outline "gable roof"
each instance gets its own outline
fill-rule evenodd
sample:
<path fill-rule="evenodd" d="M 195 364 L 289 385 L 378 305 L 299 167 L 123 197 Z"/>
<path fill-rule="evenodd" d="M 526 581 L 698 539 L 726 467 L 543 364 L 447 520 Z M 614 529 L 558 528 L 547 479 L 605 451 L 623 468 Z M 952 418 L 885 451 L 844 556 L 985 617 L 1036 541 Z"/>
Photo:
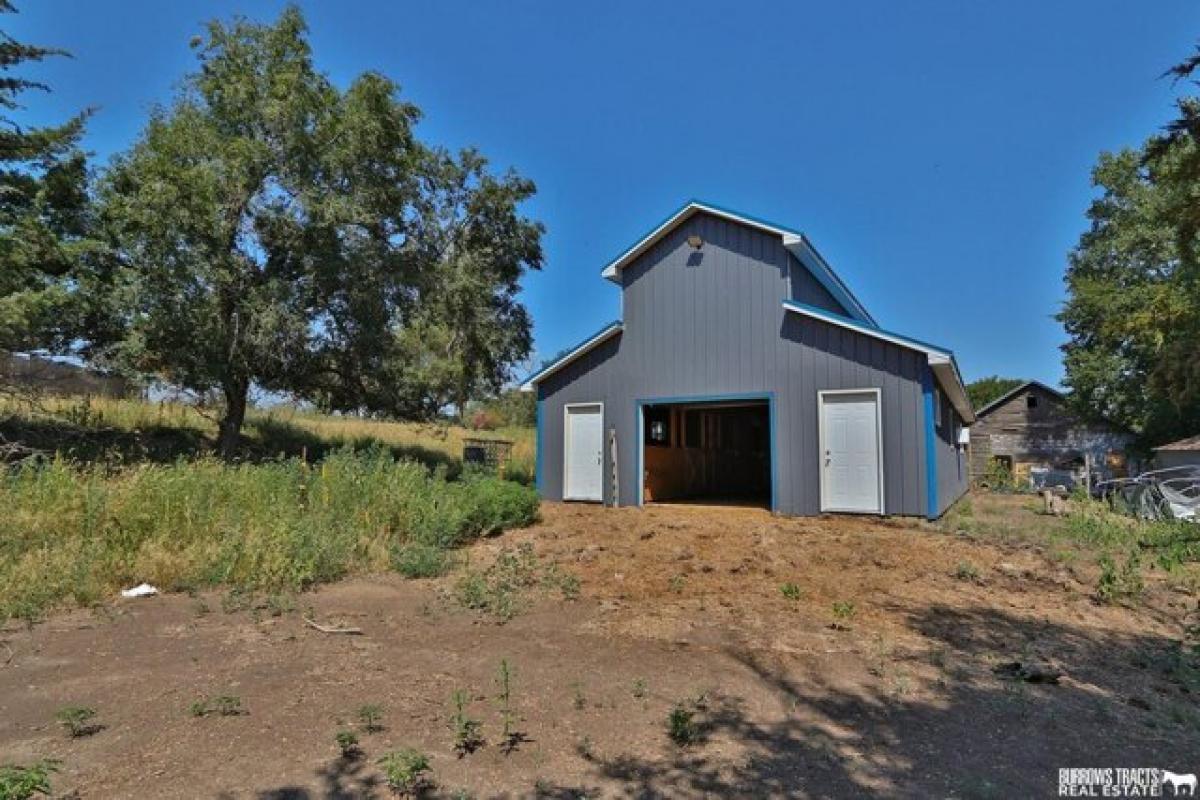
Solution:
<path fill-rule="evenodd" d="M 592 350 L 617 335 L 623 332 L 623 321 L 613 321 L 594 334 L 553 361 L 529 377 L 519 388 L 523 391 L 533 391 L 535 384 L 566 366 L 577 358 Z"/>
<path fill-rule="evenodd" d="M 1004 404 L 1022 392 L 1032 387 L 1038 388 L 1054 396 L 1059 400 L 1065 400 L 1065 395 L 1057 390 L 1038 381 L 1032 380 L 1021 384 L 987 404 L 981 409 L 977 411 L 976 416 L 981 418 L 1000 406 Z"/>
<path fill-rule="evenodd" d="M 1200 435 L 1185 438 L 1168 444 L 1153 448 L 1156 451 L 1200 451 Z"/>
<path fill-rule="evenodd" d="M 850 318 L 810 305 L 785 299 L 782 304 L 785 310 L 816 319 L 905 347 L 925 354 L 929 365 L 964 423 L 969 424 L 975 421 L 976 416 L 952 350 L 906 336 L 863 324 Z"/>
<path fill-rule="evenodd" d="M 848 312 L 851 317 L 872 327 L 878 327 L 877 323 L 848 287 L 836 274 L 804 234 L 796 230 L 699 200 L 690 200 L 605 266 L 601 273 L 604 278 L 619 283 L 619 271 L 688 219 L 701 212 L 780 236 L 783 245 Z"/>

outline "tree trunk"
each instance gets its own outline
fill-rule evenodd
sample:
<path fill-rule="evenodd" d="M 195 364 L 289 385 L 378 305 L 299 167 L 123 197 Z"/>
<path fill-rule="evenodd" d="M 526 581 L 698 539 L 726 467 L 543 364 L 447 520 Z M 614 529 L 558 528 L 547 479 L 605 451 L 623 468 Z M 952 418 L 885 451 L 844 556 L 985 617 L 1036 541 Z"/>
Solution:
<path fill-rule="evenodd" d="M 226 385 L 223 390 L 226 405 L 224 414 L 219 424 L 218 448 L 221 456 L 228 461 L 236 455 L 240 437 L 240 430 L 244 422 L 249 386 L 247 381 L 240 380 L 232 384 Z"/>

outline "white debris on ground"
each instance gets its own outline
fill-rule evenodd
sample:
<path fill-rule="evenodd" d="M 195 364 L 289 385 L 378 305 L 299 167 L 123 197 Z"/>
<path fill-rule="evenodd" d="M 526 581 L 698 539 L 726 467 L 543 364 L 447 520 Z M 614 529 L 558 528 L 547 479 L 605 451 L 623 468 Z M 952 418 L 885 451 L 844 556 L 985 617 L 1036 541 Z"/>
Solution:
<path fill-rule="evenodd" d="M 122 590 L 121 595 L 125 598 L 137 598 L 153 596 L 158 594 L 159 590 L 155 587 L 147 583 L 142 583 L 134 587 Z"/>

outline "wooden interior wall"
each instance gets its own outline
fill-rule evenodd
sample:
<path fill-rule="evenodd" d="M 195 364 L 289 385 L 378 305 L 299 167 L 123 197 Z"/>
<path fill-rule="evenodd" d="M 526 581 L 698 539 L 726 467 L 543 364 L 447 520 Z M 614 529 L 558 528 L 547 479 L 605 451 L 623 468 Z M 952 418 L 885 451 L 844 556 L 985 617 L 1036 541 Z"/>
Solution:
<path fill-rule="evenodd" d="M 722 413 L 672 407 L 669 418 L 668 446 L 644 445 L 644 502 L 688 499 L 705 495 L 727 498 L 770 494 L 769 456 L 770 443 L 757 450 L 721 447 L 724 419 Z M 686 445 L 685 414 L 699 414 L 700 447 Z M 754 408 L 753 413 L 767 414 L 764 406 Z"/>

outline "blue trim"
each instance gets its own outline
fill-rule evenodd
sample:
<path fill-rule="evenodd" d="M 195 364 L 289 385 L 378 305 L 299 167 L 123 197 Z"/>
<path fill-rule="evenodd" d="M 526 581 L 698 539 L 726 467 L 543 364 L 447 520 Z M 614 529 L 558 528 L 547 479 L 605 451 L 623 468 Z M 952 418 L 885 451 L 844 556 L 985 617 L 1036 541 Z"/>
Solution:
<path fill-rule="evenodd" d="M 853 318 L 812 305 L 784 298 L 783 305 L 818 317 L 822 317 L 833 324 L 849 324 L 860 326 L 861 322 Z M 952 359 L 954 355 L 953 351 L 945 347 L 920 340 L 913 337 L 880 328 L 876 326 L 873 332 L 899 339 L 922 348 L 934 350 Z M 870 335 L 869 331 L 864 335 Z"/>
<path fill-rule="evenodd" d="M 528 385 L 540 380 L 550 373 L 567 364 L 582 354 L 581 350 L 590 343 L 615 330 L 623 329 L 623 323 L 620 319 L 608 323 L 599 330 L 584 339 L 573 347 L 569 349 L 552 363 L 547 365 L 523 381 L 520 385 Z"/>
<path fill-rule="evenodd" d="M 934 393 L 931 369 L 926 365 L 922 370 L 922 386 L 924 398 L 924 414 L 926 470 L 926 517 L 932 521 L 939 516 L 938 501 L 938 491 L 937 458 L 935 424 Z"/>
<path fill-rule="evenodd" d="M 544 467 L 544 408 L 544 401 L 539 398 L 536 403 L 535 475 L 535 487 L 539 495 L 543 495 Z"/>
<path fill-rule="evenodd" d="M 637 443 L 635 448 L 636 464 L 636 506 L 643 506 L 644 490 L 643 453 L 645 445 L 643 407 L 647 405 L 663 405 L 693 403 L 706 403 L 736 401 L 767 401 L 768 410 L 770 443 L 769 450 L 771 477 L 771 511 L 778 513 L 778 467 L 777 462 L 779 445 L 776 438 L 776 427 L 775 392 L 761 392 L 759 393 L 740 393 L 716 395 L 679 396 L 635 399 L 634 406 Z"/>

